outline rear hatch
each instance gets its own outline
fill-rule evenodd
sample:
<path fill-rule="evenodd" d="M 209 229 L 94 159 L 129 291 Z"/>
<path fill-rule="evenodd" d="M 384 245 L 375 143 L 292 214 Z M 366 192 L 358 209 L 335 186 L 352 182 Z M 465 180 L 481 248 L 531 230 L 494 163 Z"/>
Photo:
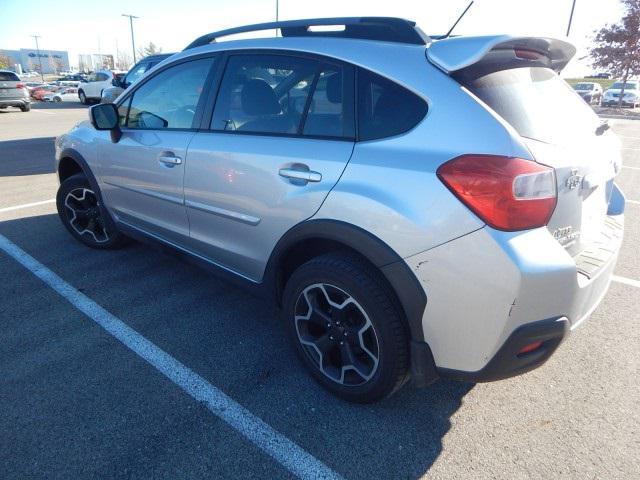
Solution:
<path fill-rule="evenodd" d="M 608 206 L 613 188 L 613 180 L 621 165 L 619 140 L 611 131 L 601 128 L 602 122 L 593 111 L 558 74 L 572 56 L 574 50 L 569 44 L 555 40 L 526 38 L 489 43 L 468 62 L 458 59 L 458 63 L 449 65 L 450 74 L 516 130 L 536 161 L 555 168 L 558 195 L 557 206 L 547 226 L 556 239 L 575 258 L 581 272 L 588 276 L 595 274 L 612 253 L 606 247 L 609 238 L 620 230 L 607 216 Z M 442 57 L 444 48 L 437 52 Z"/>
<path fill-rule="evenodd" d="M 24 97 L 24 90 L 25 86 L 20 80 L 20 79 L 15 73 L 11 72 L 0 71 L 0 98 L 6 99 L 13 98 L 19 98 Z"/>

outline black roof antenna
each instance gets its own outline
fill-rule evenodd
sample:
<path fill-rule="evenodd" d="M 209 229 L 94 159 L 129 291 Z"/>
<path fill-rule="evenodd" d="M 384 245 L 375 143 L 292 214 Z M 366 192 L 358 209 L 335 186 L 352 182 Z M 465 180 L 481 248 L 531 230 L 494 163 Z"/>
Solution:
<path fill-rule="evenodd" d="M 465 15 L 470 8 L 473 4 L 475 0 L 472 0 L 462 13 L 455 22 L 446 34 L 440 37 L 437 38 L 440 39 L 444 39 L 449 37 L 457 25 Z"/>

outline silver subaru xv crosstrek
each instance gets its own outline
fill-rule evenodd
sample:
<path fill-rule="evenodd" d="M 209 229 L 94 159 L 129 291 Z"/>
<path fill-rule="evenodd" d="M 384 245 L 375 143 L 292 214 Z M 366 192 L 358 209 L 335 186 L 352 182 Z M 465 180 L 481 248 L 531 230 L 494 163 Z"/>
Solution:
<path fill-rule="evenodd" d="M 111 103 L 92 106 L 89 119 L 55 140 L 60 186 L 56 203 L 62 223 L 77 240 L 98 249 L 121 247 L 129 237 L 165 246 L 279 303 L 291 341 L 310 373 L 326 388 L 349 401 L 371 402 L 391 394 L 410 378 L 421 387 L 443 377 L 475 382 L 496 380 L 529 371 L 545 362 L 564 338 L 594 310 L 608 289 L 622 239 L 625 198 L 613 180 L 621 168 L 620 141 L 558 74 L 576 52 L 572 45 L 556 39 L 504 36 L 446 38 L 425 35 L 413 22 L 394 18 L 363 17 L 282 22 L 241 27 L 205 35 L 158 65 Z M 282 37 L 215 42 L 223 36 L 279 28 Z"/>

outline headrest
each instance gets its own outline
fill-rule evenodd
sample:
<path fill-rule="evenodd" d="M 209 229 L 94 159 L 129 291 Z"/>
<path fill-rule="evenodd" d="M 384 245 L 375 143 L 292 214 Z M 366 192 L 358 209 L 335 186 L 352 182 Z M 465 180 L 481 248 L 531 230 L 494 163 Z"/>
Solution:
<path fill-rule="evenodd" d="M 250 115 L 272 115 L 281 113 L 281 107 L 273 90 L 266 81 L 259 79 L 250 79 L 243 87 L 241 94 L 241 103 L 244 113 Z"/>
<path fill-rule="evenodd" d="M 342 75 L 339 73 L 333 73 L 327 80 L 327 89 L 326 93 L 328 101 L 332 103 L 337 104 L 342 102 Z"/>

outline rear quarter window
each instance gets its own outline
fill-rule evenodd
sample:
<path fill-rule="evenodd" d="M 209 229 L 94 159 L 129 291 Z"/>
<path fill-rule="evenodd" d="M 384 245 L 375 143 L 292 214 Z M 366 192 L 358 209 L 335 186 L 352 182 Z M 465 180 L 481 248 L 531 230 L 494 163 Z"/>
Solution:
<path fill-rule="evenodd" d="M 358 75 L 358 134 L 359 140 L 370 140 L 388 137 L 404 133 L 416 126 L 425 116 L 427 112 L 427 105 L 426 101 L 393 81 L 368 71 L 360 69 Z"/>
<path fill-rule="evenodd" d="M 20 81 L 19 77 L 15 74 L 11 72 L 0 72 L 0 81 Z"/>

